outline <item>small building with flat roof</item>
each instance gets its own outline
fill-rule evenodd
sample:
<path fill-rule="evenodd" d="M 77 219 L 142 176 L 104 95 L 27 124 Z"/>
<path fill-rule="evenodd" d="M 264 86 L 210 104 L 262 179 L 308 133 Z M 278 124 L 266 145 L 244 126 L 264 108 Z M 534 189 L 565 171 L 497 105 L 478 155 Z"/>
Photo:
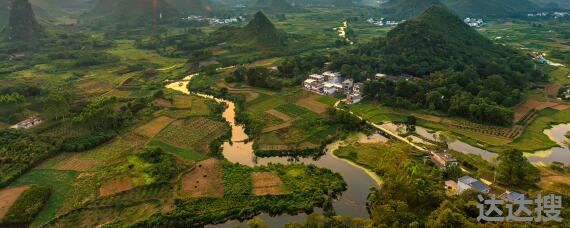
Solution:
<path fill-rule="evenodd" d="M 479 180 L 469 176 L 464 176 L 460 178 L 459 178 L 457 182 L 457 192 L 460 194 L 464 191 L 471 189 L 481 193 L 488 194 L 490 193 L 490 187 L 485 184 Z"/>

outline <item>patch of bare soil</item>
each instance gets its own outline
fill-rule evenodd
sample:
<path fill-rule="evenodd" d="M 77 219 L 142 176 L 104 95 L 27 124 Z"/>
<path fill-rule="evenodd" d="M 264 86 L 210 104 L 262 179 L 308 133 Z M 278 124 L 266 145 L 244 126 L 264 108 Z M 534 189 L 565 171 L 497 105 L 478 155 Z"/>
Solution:
<path fill-rule="evenodd" d="M 207 160 L 197 163 L 192 171 L 184 175 L 182 179 L 182 183 L 181 194 L 193 197 L 222 197 L 224 192 L 223 188 L 222 173 L 222 167 L 220 161 L 216 159 L 212 158 Z"/>
<path fill-rule="evenodd" d="M 81 172 L 90 170 L 95 167 L 99 164 L 99 161 L 98 161 L 94 159 L 81 159 L 79 155 L 75 155 L 73 156 L 68 158 L 58 163 L 54 168 L 57 170 L 66 170 L 79 171 Z"/>
<path fill-rule="evenodd" d="M 157 106 L 164 109 L 166 108 L 170 108 L 172 107 L 172 103 L 168 100 L 160 98 L 154 99 L 152 103 Z"/>
<path fill-rule="evenodd" d="M 5 190 L 0 190 L 0 222 L 12 206 L 22 193 L 30 188 L 29 186 L 17 186 L 19 187 L 14 187 L 3 189 Z"/>
<path fill-rule="evenodd" d="M 317 97 L 318 99 L 318 95 L 311 95 L 311 96 L 301 99 L 296 102 L 296 104 L 300 106 L 310 110 L 316 113 L 323 113 L 327 110 L 328 106 L 322 103 L 315 100 Z"/>
<path fill-rule="evenodd" d="M 279 177 L 279 176 L 274 173 L 270 172 L 255 172 L 251 174 L 253 186 L 252 190 L 254 194 L 258 196 L 269 195 L 280 195 L 285 194 L 284 187 L 283 183 Z"/>
<path fill-rule="evenodd" d="M 132 181 L 130 178 L 123 178 L 116 180 L 112 180 L 100 187 L 99 192 L 99 196 L 101 197 L 105 197 L 117 194 L 126 191 L 130 190 L 134 188 Z"/>
<path fill-rule="evenodd" d="M 274 109 L 270 109 L 272 110 L 268 110 L 265 112 L 276 117 L 283 120 L 283 121 L 287 121 L 291 120 L 291 117 L 285 114 Z"/>

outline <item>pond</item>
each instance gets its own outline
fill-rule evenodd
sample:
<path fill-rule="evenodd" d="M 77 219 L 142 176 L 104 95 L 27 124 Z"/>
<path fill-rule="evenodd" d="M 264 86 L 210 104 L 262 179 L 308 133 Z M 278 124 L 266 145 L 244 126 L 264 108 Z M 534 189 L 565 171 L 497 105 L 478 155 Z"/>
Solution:
<path fill-rule="evenodd" d="M 560 124 L 553 126 L 549 129 L 544 130 L 544 134 L 546 134 L 551 140 L 555 142 L 560 146 L 554 147 L 548 150 L 539 151 L 532 154 L 529 153 L 525 155 L 531 162 L 536 163 L 550 163 L 555 161 L 560 162 L 567 164 L 570 162 L 570 150 L 568 144 L 568 140 L 570 140 L 566 136 L 567 133 L 570 132 L 570 123 Z"/>
<path fill-rule="evenodd" d="M 524 153 L 530 162 L 535 163 L 551 163 L 555 161 L 566 164 L 570 162 L 570 150 L 566 142 L 569 140 L 566 135 L 570 130 L 570 124 L 559 124 L 543 131 L 553 141 L 560 145 L 558 147 L 554 147 L 550 149 L 541 151 L 537 151 L 533 153 Z M 448 148 L 463 153 L 479 155 L 484 159 L 488 161 L 494 161 L 498 155 L 497 154 L 471 145 L 456 139 L 449 139 L 448 144 Z M 422 137 L 432 141 L 436 141 L 440 132 L 432 132 L 427 129 L 420 127 L 416 127 L 416 133 Z"/>

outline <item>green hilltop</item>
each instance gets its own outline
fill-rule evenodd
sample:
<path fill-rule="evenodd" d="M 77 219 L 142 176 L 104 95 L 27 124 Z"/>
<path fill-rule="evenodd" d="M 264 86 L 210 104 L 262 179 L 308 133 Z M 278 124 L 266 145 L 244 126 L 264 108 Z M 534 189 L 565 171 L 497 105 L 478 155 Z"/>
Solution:
<path fill-rule="evenodd" d="M 252 20 L 245 26 L 241 28 L 238 28 L 227 26 L 221 28 L 215 33 L 215 37 L 220 41 L 228 42 L 232 44 L 245 45 L 257 49 L 265 49 L 269 48 L 274 49 L 279 49 L 286 46 L 287 42 L 287 34 L 278 30 L 265 14 L 260 11 L 254 15 Z"/>
<path fill-rule="evenodd" d="M 423 12 L 430 7 L 436 5 L 443 5 L 439 0 L 391 0 L 391 1 L 382 5 L 381 11 L 389 17 L 395 19 L 405 19 L 412 18 L 418 15 Z"/>
<path fill-rule="evenodd" d="M 387 55 L 404 60 L 395 62 L 393 66 L 395 71 L 419 75 L 423 75 L 440 70 L 459 68 L 468 65 L 476 65 L 482 68 L 493 64 L 494 60 L 517 56 L 514 50 L 494 43 L 480 34 L 474 29 L 465 24 L 459 17 L 446 7 L 440 6 L 433 6 L 417 17 L 401 24 L 388 33 L 385 43 L 384 51 Z"/>

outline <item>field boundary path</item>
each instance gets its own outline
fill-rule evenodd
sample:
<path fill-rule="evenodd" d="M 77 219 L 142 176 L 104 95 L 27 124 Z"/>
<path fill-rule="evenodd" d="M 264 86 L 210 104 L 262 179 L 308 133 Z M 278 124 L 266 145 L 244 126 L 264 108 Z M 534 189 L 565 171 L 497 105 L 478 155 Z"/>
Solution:
<path fill-rule="evenodd" d="M 422 147 L 415 144 L 416 143 L 411 142 L 405 138 L 398 135 L 381 126 L 364 119 L 364 118 L 358 115 L 351 111 L 348 111 L 350 114 L 364 121 L 369 125 L 370 125 L 396 139 L 408 144 L 417 149 L 423 152 L 429 152 L 428 150 Z M 335 103 L 334 107 L 338 110 L 343 110 L 337 106 L 343 101 L 341 100 Z"/>

